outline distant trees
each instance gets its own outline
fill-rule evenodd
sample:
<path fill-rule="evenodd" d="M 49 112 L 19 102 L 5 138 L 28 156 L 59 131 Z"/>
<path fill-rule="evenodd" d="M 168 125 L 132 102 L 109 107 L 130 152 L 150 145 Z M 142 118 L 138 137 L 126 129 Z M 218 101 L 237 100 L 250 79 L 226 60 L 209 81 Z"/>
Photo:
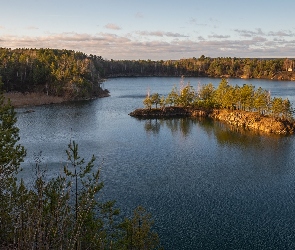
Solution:
<path fill-rule="evenodd" d="M 186 59 L 161 61 L 143 60 L 132 61 L 124 60 L 118 60 L 104 61 L 104 71 L 106 76 L 183 76 L 204 76 L 217 77 L 262 78 L 270 79 L 283 72 L 285 72 L 294 65 L 294 60 L 282 58 L 283 59 L 259 59 L 222 57 L 214 58 L 206 57 L 203 55 L 199 58 L 194 58 L 196 57 Z"/>
<path fill-rule="evenodd" d="M 210 109 L 217 108 L 234 109 L 246 111 L 257 112 L 263 115 L 271 115 L 278 118 L 291 119 L 293 115 L 293 108 L 289 100 L 277 97 L 271 98 L 270 93 L 260 87 L 256 91 L 253 85 L 244 84 L 242 87 L 229 85 L 226 79 L 222 79 L 217 88 L 216 88 L 210 83 L 206 85 L 199 86 L 197 92 L 189 83 L 181 88 L 179 92 L 175 86 L 168 95 L 160 97 L 158 93 L 153 94 L 150 96 L 157 96 L 157 98 L 163 100 L 164 103 L 171 106 L 175 106 Z M 153 104 L 157 107 L 157 102 L 150 101 L 148 107 L 152 108 Z M 147 102 L 147 98 L 144 101 L 145 104 Z"/>
<path fill-rule="evenodd" d="M 18 91 L 23 92 L 42 91 L 50 95 L 59 95 L 73 97 L 86 97 L 90 95 L 98 81 L 104 77 L 133 76 L 200 76 L 223 77 L 263 78 L 270 79 L 276 77 L 282 72 L 288 73 L 288 70 L 293 68 L 295 60 L 283 58 L 284 59 L 257 59 L 224 57 L 212 58 L 203 55 L 199 58 L 192 58 L 176 60 L 161 60 L 157 61 L 149 60 L 104 60 L 101 56 L 91 55 L 87 55 L 81 52 L 77 52 L 70 50 L 46 49 L 16 49 L 0 48 L 0 76 L 2 76 L 5 91 Z M 285 73 L 284 77 L 289 77 L 293 74 L 289 75 Z"/>

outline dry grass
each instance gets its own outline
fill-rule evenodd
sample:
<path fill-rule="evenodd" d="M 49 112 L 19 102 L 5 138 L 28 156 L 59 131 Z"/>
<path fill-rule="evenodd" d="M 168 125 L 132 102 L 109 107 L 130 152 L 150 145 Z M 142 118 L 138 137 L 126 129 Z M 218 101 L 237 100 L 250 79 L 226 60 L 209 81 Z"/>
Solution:
<path fill-rule="evenodd" d="M 15 107 L 35 106 L 40 105 L 56 103 L 60 103 L 66 101 L 64 98 L 55 96 L 50 96 L 43 93 L 25 93 L 25 94 L 17 92 L 10 92 L 4 94 L 7 99 L 8 97 L 11 101 L 11 104 Z"/>

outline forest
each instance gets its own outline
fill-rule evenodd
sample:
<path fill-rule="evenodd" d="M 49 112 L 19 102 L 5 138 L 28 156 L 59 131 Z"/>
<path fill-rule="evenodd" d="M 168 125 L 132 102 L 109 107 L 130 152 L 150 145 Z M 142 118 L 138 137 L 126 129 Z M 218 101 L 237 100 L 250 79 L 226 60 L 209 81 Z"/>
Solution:
<path fill-rule="evenodd" d="M 102 58 L 97 56 L 87 55 L 83 53 L 69 50 L 45 49 L 17 49 L 13 50 L 4 48 L 0 48 L 0 75 L 4 84 L 4 90 L 7 92 L 11 91 L 28 92 L 43 92 L 50 95 L 63 96 L 67 97 L 71 99 L 87 97 L 94 95 L 99 91 L 99 81 L 102 77 L 103 69 Z"/>
<path fill-rule="evenodd" d="M 295 76 L 293 72 L 295 64 L 295 60 L 286 58 L 282 59 L 235 58 L 228 57 L 222 58 L 210 58 L 203 55 L 199 58 L 194 58 L 196 57 L 186 59 L 161 61 L 142 60 L 132 61 L 125 60 L 117 61 L 112 60 L 110 61 L 105 61 L 104 66 L 105 75 L 114 77 L 119 76 L 181 76 L 191 76 L 236 78 L 259 78 L 285 80 L 295 80 Z"/>
<path fill-rule="evenodd" d="M 28 92 L 42 92 L 52 95 L 68 97 L 70 99 L 81 98 L 96 95 L 99 90 L 99 84 L 102 79 L 112 77 L 137 76 L 193 76 L 231 78 L 258 78 L 288 80 L 295 80 L 294 68 L 295 66 L 295 60 L 286 58 L 277 59 L 247 58 L 235 58 L 227 57 L 211 58 L 203 55 L 198 58 L 193 57 L 187 59 L 158 61 L 148 60 L 104 60 L 101 56 L 93 55 L 71 50 L 47 49 L 20 49 L 0 48 L 0 75 L 4 84 L 4 90 L 7 92 L 11 91 Z"/>

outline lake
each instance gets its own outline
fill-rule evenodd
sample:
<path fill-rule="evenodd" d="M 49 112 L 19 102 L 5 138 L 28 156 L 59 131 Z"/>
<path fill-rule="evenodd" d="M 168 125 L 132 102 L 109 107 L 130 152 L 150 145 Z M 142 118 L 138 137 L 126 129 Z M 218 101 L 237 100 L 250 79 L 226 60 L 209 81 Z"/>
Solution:
<path fill-rule="evenodd" d="M 269 136 L 240 130 L 209 119 L 177 119 L 139 120 L 128 115 L 133 110 L 143 106 L 142 102 L 148 90 L 152 93 L 168 94 L 174 85 L 180 87 L 180 78 L 166 77 L 110 78 L 102 86 L 110 91 L 111 97 L 92 100 L 34 107 L 35 112 L 26 113 L 26 108 L 17 109 L 18 120 L 17 125 L 20 129 L 21 143 L 26 147 L 28 155 L 22 165 L 24 169 L 22 176 L 28 181 L 33 174 L 34 155 L 42 151 L 42 160 L 47 167 L 48 177 L 57 175 L 62 169 L 61 165 L 67 161 L 65 151 L 70 140 L 74 140 L 79 144 L 80 154 L 88 160 L 93 153 L 97 159 L 97 164 L 101 169 L 104 182 L 103 196 L 117 201 L 116 205 L 121 209 L 123 215 L 130 215 L 135 207 L 142 205 L 152 214 L 155 221 L 155 228 L 165 249 L 295 249 L 295 136 Z M 258 80 L 228 79 L 231 85 L 251 84 L 269 90 L 271 95 L 286 98 L 295 104 L 295 82 Z M 221 79 L 201 78 L 185 78 L 184 82 L 189 82 L 196 89 L 199 84 L 206 84 L 210 82 L 216 87 Z"/>

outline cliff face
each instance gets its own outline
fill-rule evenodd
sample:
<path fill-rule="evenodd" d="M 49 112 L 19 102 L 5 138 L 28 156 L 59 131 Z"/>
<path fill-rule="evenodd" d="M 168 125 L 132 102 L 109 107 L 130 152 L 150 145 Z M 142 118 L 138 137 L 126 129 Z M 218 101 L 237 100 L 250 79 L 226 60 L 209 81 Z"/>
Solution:
<path fill-rule="evenodd" d="M 213 118 L 227 123 L 234 126 L 243 127 L 250 130 L 254 130 L 263 132 L 267 133 L 282 134 L 282 135 L 293 134 L 295 131 L 295 123 L 291 121 L 287 120 L 269 117 L 260 115 L 257 113 L 243 111 L 239 111 L 233 110 L 235 111 L 225 110 L 214 110 L 209 116 Z"/>

